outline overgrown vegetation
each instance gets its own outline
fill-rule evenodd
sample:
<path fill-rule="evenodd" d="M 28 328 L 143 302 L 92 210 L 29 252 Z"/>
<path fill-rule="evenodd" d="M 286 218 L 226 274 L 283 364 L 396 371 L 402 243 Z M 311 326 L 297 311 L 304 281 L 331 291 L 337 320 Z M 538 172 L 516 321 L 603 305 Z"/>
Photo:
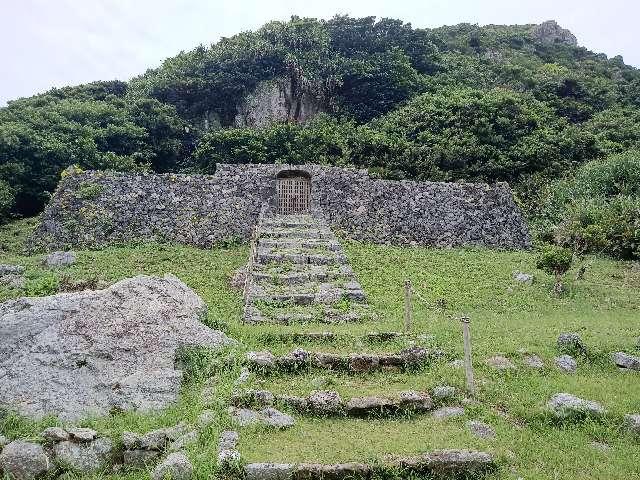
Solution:
<path fill-rule="evenodd" d="M 594 160 L 607 165 L 609 156 L 640 149 L 640 72 L 616 57 L 610 59 L 581 47 L 536 39 L 533 25 L 480 27 L 468 24 L 421 30 L 399 20 L 337 16 L 327 21 L 294 17 L 288 22 L 271 22 L 254 32 L 247 32 L 180 54 L 128 83 L 113 81 L 57 89 L 29 98 L 15 100 L 0 111 L 0 220 L 38 213 L 54 188 L 63 169 L 72 164 L 95 169 L 214 172 L 216 162 L 315 162 L 363 167 L 383 177 L 431 180 L 509 181 L 519 193 L 521 201 L 543 240 L 624 258 L 637 257 L 637 223 L 623 221 L 625 228 L 614 228 L 619 218 L 637 218 L 637 198 L 624 193 L 606 196 L 586 192 L 580 200 L 547 202 L 550 180 L 557 186 L 598 181 L 596 177 L 571 178 L 578 167 Z M 305 125 L 277 124 L 257 129 L 233 127 L 238 103 L 262 81 L 280 77 L 291 78 L 295 95 L 311 94 L 324 106 L 325 114 Z M 633 175 L 626 184 L 638 183 Z"/>

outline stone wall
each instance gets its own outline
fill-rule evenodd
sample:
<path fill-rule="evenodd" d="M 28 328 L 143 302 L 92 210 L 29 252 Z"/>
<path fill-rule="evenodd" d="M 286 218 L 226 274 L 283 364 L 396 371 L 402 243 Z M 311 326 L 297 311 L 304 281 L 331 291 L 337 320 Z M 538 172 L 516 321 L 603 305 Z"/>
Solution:
<path fill-rule="evenodd" d="M 366 171 L 316 165 L 218 165 L 215 175 L 139 174 L 88 172 L 69 176 L 63 179 L 43 215 L 41 223 L 32 236 L 32 248 L 53 249 L 84 246 L 91 247 L 112 243 L 146 240 L 173 241 L 205 247 L 224 241 L 249 239 L 263 203 L 275 206 L 276 176 L 281 170 L 298 169 L 311 174 L 311 201 L 314 211 L 324 216 L 330 226 L 351 238 L 379 243 L 443 246 L 475 245 L 506 248 L 526 248 L 531 246 L 527 228 L 507 184 L 444 183 L 382 180 L 370 177 Z"/>

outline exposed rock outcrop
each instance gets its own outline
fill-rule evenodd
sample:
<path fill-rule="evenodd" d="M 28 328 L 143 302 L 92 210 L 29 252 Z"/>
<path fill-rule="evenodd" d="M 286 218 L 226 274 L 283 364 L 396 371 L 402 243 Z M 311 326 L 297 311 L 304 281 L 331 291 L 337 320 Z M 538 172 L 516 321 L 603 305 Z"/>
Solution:
<path fill-rule="evenodd" d="M 555 20 L 548 20 L 534 27 L 533 34 L 535 39 L 543 43 L 562 44 L 573 46 L 577 46 L 577 38 L 567 29 L 562 28 Z"/>
<path fill-rule="evenodd" d="M 247 95 L 237 107 L 237 114 L 234 121 L 234 127 L 264 127 L 276 122 L 292 122 L 303 123 L 311 119 L 324 110 L 322 99 L 315 96 L 307 90 L 300 88 L 290 77 L 283 77 L 260 82 L 252 92 Z"/>
<path fill-rule="evenodd" d="M 0 390 L 0 404 L 27 416 L 37 418 L 47 415 L 54 415 L 66 419 L 75 419 L 90 414 L 105 414 L 114 409 L 131 410 L 147 410 L 165 407 L 176 399 L 183 374 L 174 365 L 177 348 L 185 346 L 201 346 L 217 348 L 230 341 L 224 334 L 206 327 L 200 321 L 206 310 L 206 305 L 189 287 L 171 274 L 163 278 L 142 276 L 123 280 L 104 290 L 62 294 L 40 298 L 21 298 L 0 304 Z"/>

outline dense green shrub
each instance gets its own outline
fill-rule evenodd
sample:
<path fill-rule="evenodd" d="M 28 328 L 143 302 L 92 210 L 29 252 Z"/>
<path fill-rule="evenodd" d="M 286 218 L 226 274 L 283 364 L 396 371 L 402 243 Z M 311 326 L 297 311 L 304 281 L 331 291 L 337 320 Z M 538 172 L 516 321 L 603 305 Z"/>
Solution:
<path fill-rule="evenodd" d="M 562 282 L 562 277 L 571 267 L 573 259 L 573 252 L 569 249 L 553 245 L 547 245 L 542 248 L 536 261 L 536 268 L 555 276 L 555 282 L 554 291 L 557 293 L 561 293 L 563 289 Z"/>
<path fill-rule="evenodd" d="M 9 214 L 14 205 L 15 197 L 13 190 L 6 181 L 0 180 L 0 224 L 4 223 L 9 218 Z"/>
<path fill-rule="evenodd" d="M 567 179 L 556 181 L 541 189 L 539 210 L 534 222 L 535 227 L 543 239 L 567 246 L 579 252 L 598 252 L 625 259 L 640 258 L 640 151 L 630 151 L 585 164 Z"/>

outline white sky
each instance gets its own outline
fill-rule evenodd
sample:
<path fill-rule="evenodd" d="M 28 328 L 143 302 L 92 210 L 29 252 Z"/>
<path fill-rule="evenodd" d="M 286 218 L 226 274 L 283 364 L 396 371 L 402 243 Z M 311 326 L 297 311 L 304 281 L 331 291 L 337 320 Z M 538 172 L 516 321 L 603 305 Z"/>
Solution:
<path fill-rule="evenodd" d="M 244 30 L 253 30 L 272 19 L 287 20 L 291 15 L 328 18 L 338 13 L 342 14 L 399 18 L 418 27 L 433 27 L 464 22 L 483 24 L 524 24 L 553 19 L 576 35 L 580 44 L 594 51 L 613 56 L 620 54 L 628 64 L 640 66 L 640 51 L 637 32 L 640 15 L 640 0 L 609 0 L 605 2 L 592 0 L 405 0 L 172 0 L 0 0 L 0 57 L 2 64 L 0 75 L 0 106 L 9 100 L 45 91 L 52 87 L 78 84 L 96 80 L 127 79 L 159 65 L 163 59 L 184 50 L 189 50 L 202 43 L 206 45 Z"/>

